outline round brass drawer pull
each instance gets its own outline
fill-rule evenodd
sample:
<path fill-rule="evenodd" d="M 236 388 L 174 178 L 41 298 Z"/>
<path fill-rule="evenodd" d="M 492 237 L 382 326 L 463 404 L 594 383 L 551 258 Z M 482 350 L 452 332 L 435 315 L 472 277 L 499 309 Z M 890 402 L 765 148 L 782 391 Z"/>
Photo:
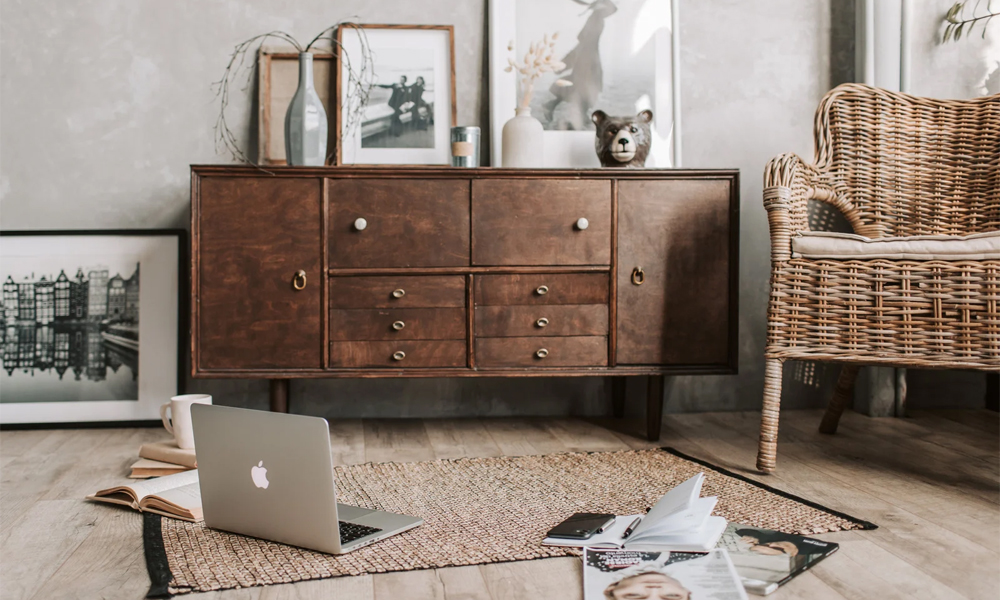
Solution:
<path fill-rule="evenodd" d="M 549 352 L 546 348 L 542 348 L 540 349 L 539 349 L 535 352 L 535 356 L 540 359 L 543 359 L 548 356 Z"/>
<path fill-rule="evenodd" d="M 537 327 L 542 328 L 546 327 L 549 323 L 548 319 L 544 317 L 537 319 L 536 323 L 535 323 Z"/>
<path fill-rule="evenodd" d="M 396 321 L 392 324 L 392 328 L 397 331 L 401 330 L 405 327 L 405 323 L 402 321 Z"/>
<path fill-rule="evenodd" d="M 405 290 L 401 289 L 397 289 L 392 292 L 392 297 L 397 299 L 402 298 L 406 294 Z"/>
<path fill-rule="evenodd" d="M 576 222 L 576 228 L 579 230 L 585 230 L 589 227 L 589 223 L 588 219 L 580 217 Z"/>
<path fill-rule="evenodd" d="M 293 288 L 296 290 L 301 290 L 305 288 L 307 284 L 306 272 L 302 270 L 298 270 L 295 274 L 292 281 Z"/>
<path fill-rule="evenodd" d="M 397 352 L 393 353 L 392 358 L 397 361 L 401 361 L 404 359 L 406 355 L 404 351 L 395 351 Z"/>
<path fill-rule="evenodd" d="M 355 230 L 359 231 L 363 231 L 367 228 L 368 224 L 367 219 L 360 217 L 354 221 L 354 226 Z"/>
<path fill-rule="evenodd" d="M 634 268 L 631 276 L 631 280 L 634 285 L 642 285 L 645 280 L 645 274 L 642 267 L 640 266 Z"/>
<path fill-rule="evenodd" d="M 540 286 L 536 289 L 536 294 L 541 295 L 546 295 L 549 291 L 549 290 L 548 286 L 544 285 Z"/>

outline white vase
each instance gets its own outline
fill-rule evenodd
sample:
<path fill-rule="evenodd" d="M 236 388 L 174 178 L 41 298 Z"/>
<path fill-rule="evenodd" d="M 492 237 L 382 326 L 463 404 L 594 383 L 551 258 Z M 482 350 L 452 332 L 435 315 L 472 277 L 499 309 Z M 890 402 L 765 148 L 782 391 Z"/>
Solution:
<path fill-rule="evenodd" d="M 327 116 L 321 101 L 314 87 L 313 57 L 311 53 L 304 52 L 299 54 L 299 85 L 286 112 L 285 123 L 285 142 L 287 163 L 291 166 L 324 166 L 326 159 L 328 131 Z"/>
<path fill-rule="evenodd" d="M 530 108 L 517 108 L 515 117 L 506 122 L 502 131 L 502 166 L 508 168 L 541 168 L 543 164 L 543 128 L 540 122 L 531 116 Z"/>

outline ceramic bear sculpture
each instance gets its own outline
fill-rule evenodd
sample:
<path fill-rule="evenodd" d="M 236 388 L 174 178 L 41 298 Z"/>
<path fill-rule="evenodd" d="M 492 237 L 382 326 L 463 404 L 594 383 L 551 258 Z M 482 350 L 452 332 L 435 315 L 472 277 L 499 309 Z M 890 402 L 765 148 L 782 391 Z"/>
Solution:
<path fill-rule="evenodd" d="M 602 166 L 609 167 L 642 168 L 649 153 L 651 142 L 650 124 L 654 114 L 649 110 L 643 110 L 633 117 L 611 117 L 602 111 L 598 110 L 591 115 L 596 127 L 595 149 Z"/>

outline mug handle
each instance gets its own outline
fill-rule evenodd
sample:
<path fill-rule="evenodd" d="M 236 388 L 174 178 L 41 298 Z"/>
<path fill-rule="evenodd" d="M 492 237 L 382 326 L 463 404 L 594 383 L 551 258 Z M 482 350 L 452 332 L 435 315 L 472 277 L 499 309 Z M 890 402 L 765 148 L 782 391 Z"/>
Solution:
<path fill-rule="evenodd" d="M 160 406 L 160 414 L 162 423 L 166 430 L 172 435 L 174 434 L 174 430 L 171 423 L 169 418 L 167 416 L 167 411 L 170 409 L 171 405 L 169 402 L 164 404 Z"/>

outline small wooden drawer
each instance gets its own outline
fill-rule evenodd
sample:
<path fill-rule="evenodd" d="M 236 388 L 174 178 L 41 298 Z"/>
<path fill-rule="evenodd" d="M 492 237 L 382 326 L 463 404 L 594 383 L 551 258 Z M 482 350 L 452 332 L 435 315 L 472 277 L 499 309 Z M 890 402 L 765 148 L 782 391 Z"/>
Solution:
<path fill-rule="evenodd" d="M 475 319 L 475 331 L 477 336 L 488 337 L 561 336 L 602 336 L 608 334 L 608 307 L 605 303 L 596 305 L 502 306 L 481 306 L 476 308 Z"/>
<path fill-rule="evenodd" d="M 403 308 L 399 309 L 335 309 L 330 311 L 330 340 L 335 341 L 410 340 L 464 340 L 466 336 L 466 312 L 464 308 Z"/>
<path fill-rule="evenodd" d="M 330 348 L 330 368 L 398 368 L 465 367 L 467 363 L 467 351 L 465 341 L 454 340 L 428 341 L 372 341 L 332 342 Z"/>
<path fill-rule="evenodd" d="M 576 366 L 595 367 L 608 366 L 608 342 L 605 336 L 582 336 L 580 337 L 522 337 L 500 338 L 477 338 L 476 343 L 476 362 L 478 367 L 484 368 L 507 367 L 563 367 Z"/>
<path fill-rule="evenodd" d="M 468 266 L 470 258 L 469 204 L 470 184 L 468 180 L 425 179 L 345 179 L 327 179 L 327 195 L 329 203 L 329 267 L 334 268 L 374 268 Z"/>
<path fill-rule="evenodd" d="M 611 182 L 606 180 L 590 180 L 485 179 L 472 181 L 472 260 L 474 265 L 609 265 L 611 256 Z"/>
<path fill-rule="evenodd" d="M 457 307 L 464 308 L 466 304 L 466 281 L 464 276 L 382 276 L 334 277 L 330 279 L 330 293 L 329 304 L 331 309 L 411 308 L 442 308 Z"/>
<path fill-rule="evenodd" d="M 607 304 L 609 299 L 609 275 L 605 273 L 485 275 L 475 277 L 475 302 L 477 306 L 514 305 Z"/>

